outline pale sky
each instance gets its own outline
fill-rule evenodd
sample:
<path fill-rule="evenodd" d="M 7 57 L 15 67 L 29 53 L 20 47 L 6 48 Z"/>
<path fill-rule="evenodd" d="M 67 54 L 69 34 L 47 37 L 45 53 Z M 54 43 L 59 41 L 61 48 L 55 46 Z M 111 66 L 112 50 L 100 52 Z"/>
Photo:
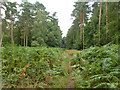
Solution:
<path fill-rule="evenodd" d="M 77 0 L 36 0 L 38 1 L 42 3 L 43 3 L 46 8 L 46 10 L 52 14 L 53 12 L 57 12 L 57 17 L 59 21 L 58 25 L 59 25 L 62 31 L 63 35 L 61 36 L 66 36 L 68 30 L 72 24 L 73 19 L 72 21 L 71 19 L 71 15 L 72 11 L 74 8 L 73 6 L 75 1 Z M 33 2 L 33 0 L 28 0 L 31 1 Z"/>
<path fill-rule="evenodd" d="M 61 36 L 66 36 L 68 29 L 71 27 L 73 19 L 70 18 L 72 18 L 71 15 L 72 12 L 74 8 L 73 6 L 75 1 L 78 1 L 76 0 L 28 0 L 29 2 L 34 3 L 37 1 L 38 1 L 43 4 L 46 8 L 46 11 L 50 12 L 50 15 L 55 12 L 57 12 L 57 14 L 56 15 L 59 21 L 58 25 L 59 25 L 62 31 L 63 35 Z M 18 3 L 22 2 L 20 1 L 22 0 L 7 0 L 9 1 L 13 1 L 11 2 L 16 1 Z"/>

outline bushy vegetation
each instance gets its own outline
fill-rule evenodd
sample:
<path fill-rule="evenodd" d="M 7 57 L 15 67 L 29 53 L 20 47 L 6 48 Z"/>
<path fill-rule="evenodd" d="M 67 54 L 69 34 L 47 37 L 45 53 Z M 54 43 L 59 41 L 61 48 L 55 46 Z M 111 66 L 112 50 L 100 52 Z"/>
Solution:
<path fill-rule="evenodd" d="M 20 87 L 18 88 L 26 87 L 30 87 L 32 88 L 45 86 L 43 87 L 50 87 L 46 85 L 49 83 L 50 85 L 50 83 L 52 84 L 52 80 L 53 78 L 56 79 L 56 77 L 62 75 L 63 71 L 62 73 L 61 63 L 60 62 L 62 53 L 62 49 L 56 48 L 38 47 L 24 47 L 10 46 L 6 46 L 2 48 L 2 54 L 3 66 L 2 70 L 3 80 L 3 86 L 6 87 L 10 87 L 8 88 L 15 87 Z M 49 82 L 50 80 L 51 82 Z"/>
<path fill-rule="evenodd" d="M 74 50 L 64 50 L 60 48 L 37 47 L 33 47 L 9 46 L 2 47 L 3 68 L 2 69 L 3 83 L 3 87 L 16 88 L 26 88 L 24 87 L 31 88 L 65 88 L 68 83 L 68 78 L 73 75 L 72 79 L 74 83 L 74 87 L 77 88 L 118 88 L 119 76 L 120 73 L 118 72 L 120 60 L 119 62 L 118 57 L 118 45 L 106 45 L 102 47 L 91 47 L 82 51 L 78 52 Z M 68 64 L 70 60 L 73 72 L 69 74 L 69 69 Z M 69 54 L 68 58 L 67 54 Z"/>
<path fill-rule="evenodd" d="M 101 48 L 96 46 L 97 47 L 91 47 L 88 49 L 86 49 L 80 52 L 80 54 L 74 56 L 77 57 L 73 59 L 72 63 L 74 72 L 73 72 L 75 84 L 75 87 L 80 88 L 118 88 L 119 87 L 119 83 L 118 83 L 120 80 L 119 81 L 119 76 L 120 74 L 118 70 L 119 70 L 119 66 L 120 66 L 119 64 L 120 62 L 118 58 L 118 45 L 106 45 L 102 47 Z"/>
<path fill-rule="evenodd" d="M 120 64 L 119 66 L 120 60 L 119 62 L 118 48 L 119 36 L 120 35 L 119 31 L 118 14 L 118 2 L 112 2 L 114 3 L 106 2 L 95 2 L 89 6 L 89 2 L 74 2 L 74 9 L 71 15 L 74 19 L 72 25 L 68 31 L 66 37 L 62 37 L 62 32 L 59 25 L 59 21 L 57 17 L 57 12 L 55 12 L 50 16 L 50 12 L 46 11 L 46 7 L 40 2 L 31 3 L 26 0 L 21 0 L 23 1 L 19 4 L 16 2 L 3 2 L 1 8 L 4 12 L 3 16 L 1 16 L 2 26 L 0 30 L 0 58 L 2 52 L 2 87 L 5 88 L 71 88 L 120 88 L 119 84 L 120 80 L 119 79 L 120 74 L 119 70 Z M 76 50 L 68 50 L 60 48 L 62 47 L 69 49 L 78 49 Z M 88 17 L 92 14 L 90 19 Z"/>

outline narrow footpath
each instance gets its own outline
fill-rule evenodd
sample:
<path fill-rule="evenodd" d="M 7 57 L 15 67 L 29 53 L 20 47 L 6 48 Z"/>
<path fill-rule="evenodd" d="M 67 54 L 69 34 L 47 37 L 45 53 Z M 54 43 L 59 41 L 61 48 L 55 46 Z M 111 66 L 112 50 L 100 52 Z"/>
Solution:
<path fill-rule="evenodd" d="M 67 82 L 66 88 L 74 88 L 74 83 L 72 79 L 72 77 L 73 77 L 71 73 L 72 73 L 72 70 L 71 61 L 73 57 L 73 56 L 70 55 L 76 53 L 81 53 L 79 51 L 73 50 L 68 50 L 64 51 L 65 56 L 68 58 L 69 58 L 68 66 L 69 68 L 68 72 L 69 76 Z"/>

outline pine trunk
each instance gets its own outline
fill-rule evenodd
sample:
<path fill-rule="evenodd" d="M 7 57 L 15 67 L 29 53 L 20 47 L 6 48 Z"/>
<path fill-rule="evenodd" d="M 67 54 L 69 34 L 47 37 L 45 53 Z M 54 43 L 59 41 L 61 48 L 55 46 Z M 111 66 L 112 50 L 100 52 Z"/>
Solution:
<path fill-rule="evenodd" d="M 22 45 L 22 38 L 21 40 L 21 47 Z"/>
<path fill-rule="evenodd" d="M 11 20 L 11 42 L 12 44 L 14 40 L 13 39 L 13 22 L 15 21 Z"/>
<path fill-rule="evenodd" d="M 82 13 L 80 16 L 80 24 L 81 22 L 80 31 L 80 41 L 82 41 Z"/>
<path fill-rule="evenodd" d="M 78 36 L 78 30 L 76 30 L 76 39 Z"/>
<path fill-rule="evenodd" d="M 24 32 L 24 48 L 25 46 L 25 30 Z"/>
<path fill-rule="evenodd" d="M 26 33 L 26 48 L 27 46 L 28 41 L 27 32 Z"/>
<path fill-rule="evenodd" d="M 1 13 L 1 9 L 2 3 L 0 1 L 0 48 L 2 44 L 2 22 Z"/>
<path fill-rule="evenodd" d="M 2 56 L 1 52 L 2 50 L 1 51 L 2 47 L 1 49 L 2 45 L 2 24 L 1 11 L 2 2 L 0 0 L 0 69 L 2 73 Z M 2 90 L 2 81 L 1 83 L 2 79 L 2 74 L 0 72 L 0 89 Z"/>
<path fill-rule="evenodd" d="M 100 8 L 99 21 L 99 46 L 101 46 L 101 41 L 100 43 L 101 36 L 100 38 L 101 30 L 101 26 L 100 28 L 101 24 L 101 14 L 102 6 L 102 2 L 100 2 Z"/>
<path fill-rule="evenodd" d="M 106 43 L 108 43 L 108 6 L 106 1 Z"/>
<path fill-rule="evenodd" d="M 84 41 L 84 11 L 83 14 L 83 50 L 85 48 Z"/>

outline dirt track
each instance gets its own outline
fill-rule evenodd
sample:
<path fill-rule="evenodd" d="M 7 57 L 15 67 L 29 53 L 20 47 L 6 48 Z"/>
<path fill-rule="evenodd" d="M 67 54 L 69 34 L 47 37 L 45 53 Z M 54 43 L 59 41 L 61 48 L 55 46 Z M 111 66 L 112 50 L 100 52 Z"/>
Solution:
<path fill-rule="evenodd" d="M 74 88 L 74 82 L 73 82 L 71 73 L 72 73 L 71 60 L 72 56 L 69 54 L 80 53 L 79 51 L 73 50 L 67 50 L 65 51 L 64 52 L 65 56 L 69 58 L 69 64 L 68 62 L 69 71 L 68 72 L 70 76 L 69 75 L 67 82 L 68 80 L 66 88 Z"/>

